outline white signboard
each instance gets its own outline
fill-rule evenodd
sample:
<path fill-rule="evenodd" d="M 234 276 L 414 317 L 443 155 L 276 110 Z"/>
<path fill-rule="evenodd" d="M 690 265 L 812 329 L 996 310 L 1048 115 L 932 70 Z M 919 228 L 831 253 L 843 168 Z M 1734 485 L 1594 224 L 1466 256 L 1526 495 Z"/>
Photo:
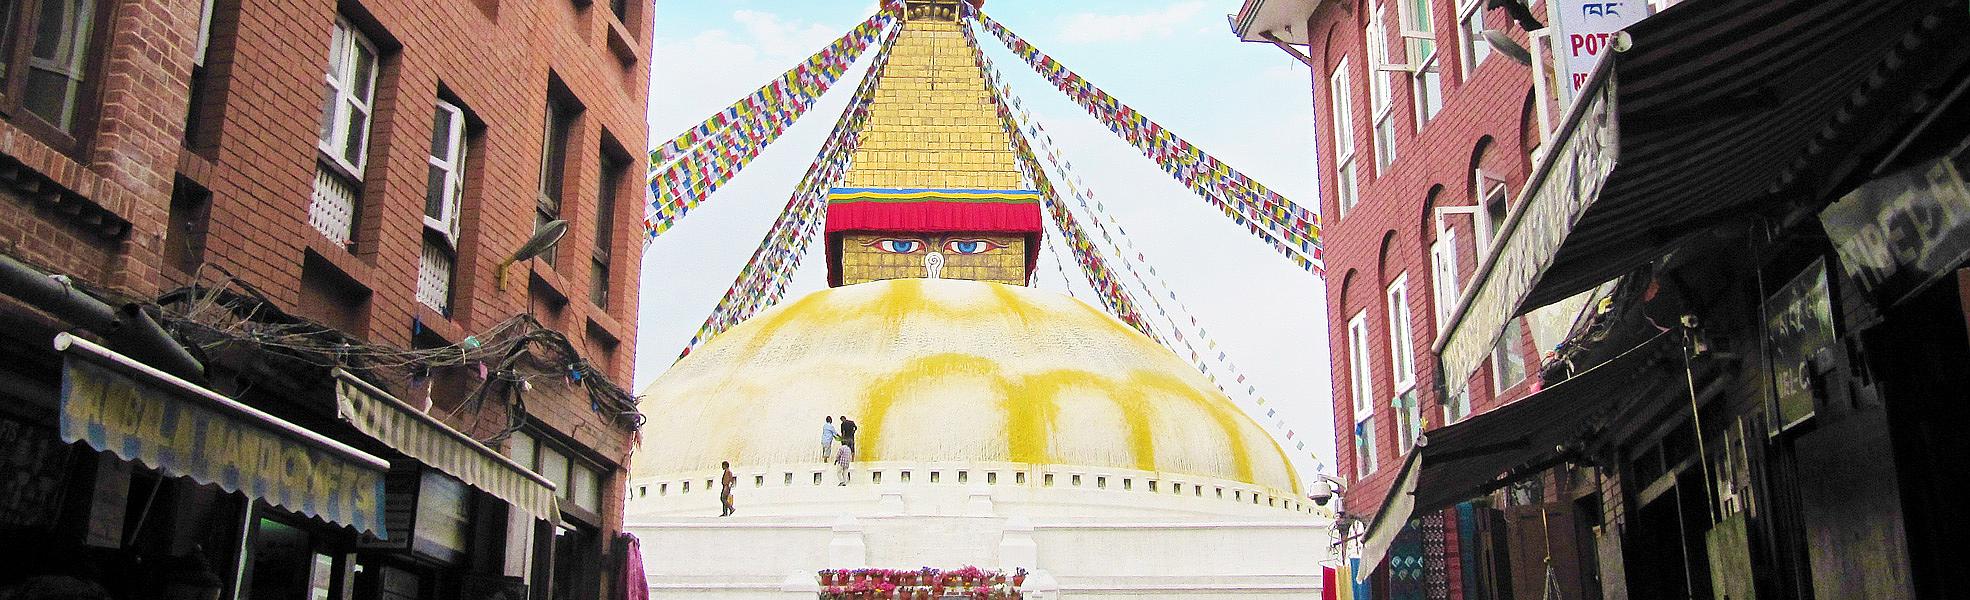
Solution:
<path fill-rule="evenodd" d="M 1586 83 L 1600 58 L 1611 51 L 1615 33 L 1647 16 L 1649 9 L 1646 0 L 1552 0 L 1551 4 L 1551 24 L 1555 30 L 1553 49 L 1567 82 L 1568 98 L 1575 96 Z"/>

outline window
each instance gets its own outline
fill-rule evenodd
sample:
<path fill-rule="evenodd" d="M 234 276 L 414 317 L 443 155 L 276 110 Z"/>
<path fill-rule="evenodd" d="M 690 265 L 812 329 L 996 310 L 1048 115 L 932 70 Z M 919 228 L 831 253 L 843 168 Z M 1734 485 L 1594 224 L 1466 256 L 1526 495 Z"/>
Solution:
<path fill-rule="evenodd" d="M 1377 470 L 1377 461 L 1373 422 L 1367 415 L 1360 415 L 1354 425 L 1354 442 L 1356 473 L 1356 479 L 1366 478 Z"/>
<path fill-rule="evenodd" d="M 1395 412 L 1399 453 L 1406 454 L 1413 449 L 1416 440 L 1421 434 L 1424 427 L 1417 388 L 1412 388 L 1396 396 L 1391 403 Z"/>
<path fill-rule="evenodd" d="M 1461 61 L 1461 77 L 1468 80 L 1474 72 L 1492 53 L 1492 49 L 1487 39 L 1483 36 L 1485 15 L 1484 0 L 1459 0 L 1459 25 L 1458 38 Z"/>
<path fill-rule="evenodd" d="M 620 21 L 627 23 L 630 16 L 627 11 L 629 5 L 627 0 L 610 0 L 609 4 L 612 14 Z"/>
<path fill-rule="evenodd" d="M 1348 328 L 1350 383 L 1353 407 L 1356 466 L 1357 477 L 1365 477 L 1375 470 L 1375 463 L 1372 420 L 1372 397 L 1370 367 L 1369 334 L 1365 309 L 1350 319 Z"/>
<path fill-rule="evenodd" d="M 1451 424 L 1459 421 L 1470 414 L 1470 394 L 1468 386 L 1462 386 L 1459 390 L 1453 394 L 1443 406 L 1445 424 Z"/>
<path fill-rule="evenodd" d="M 38 134 L 45 134 L 53 145 L 71 149 L 76 141 L 76 130 L 91 91 L 90 72 L 94 63 L 99 20 L 106 18 L 106 3 L 95 0 L 8 0 L 0 12 L 0 64 L 0 108 L 12 121 Z"/>
<path fill-rule="evenodd" d="M 1399 394 L 1415 385 L 1415 377 L 1412 324 L 1406 286 L 1406 273 L 1398 276 L 1388 287 L 1386 294 L 1393 386 L 1395 393 Z"/>
<path fill-rule="evenodd" d="M 547 113 L 537 194 L 535 228 L 537 232 L 552 222 L 561 218 L 563 185 L 566 171 L 567 153 L 573 133 L 574 122 L 580 111 L 579 107 L 568 101 L 551 99 L 546 109 Z M 555 265 L 558 252 L 554 249 L 550 249 L 539 257 L 549 265 Z"/>
<path fill-rule="evenodd" d="M 1396 157 L 1395 131 L 1389 79 L 1393 76 L 1388 65 L 1387 31 L 1383 19 L 1383 9 L 1378 3 L 1370 13 L 1370 21 L 1365 30 L 1366 48 L 1369 58 L 1369 81 L 1372 115 L 1374 123 L 1374 146 L 1377 174 L 1384 172 Z"/>
<path fill-rule="evenodd" d="M 338 19 L 333 30 L 325 79 L 326 90 L 318 146 L 325 157 L 343 169 L 345 176 L 360 182 L 366 162 L 378 62 L 375 46 L 345 19 Z"/>
<path fill-rule="evenodd" d="M 1436 328 L 1439 333 L 1446 327 L 1453 311 L 1460 300 L 1461 291 L 1458 279 L 1457 248 L 1455 230 L 1445 226 L 1439 231 L 1437 239 L 1431 246 L 1432 284 Z"/>
<path fill-rule="evenodd" d="M 430 151 L 427 160 L 428 175 L 423 223 L 424 227 L 424 242 L 418 277 L 417 296 L 419 301 L 444 314 L 450 314 L 455 261 L 459 230 L 459 215 L 462 205 L 465 156 L 466 151 L 465 136 L 466 122 L 464 112 L 454 104 L 440 99 L 436 105 Z"/>
<path fill-rule="evenodd" d="M 375 46 L 344 19 L 338 19 L 334 26 L 325 78 L 325 96 L 317 147 L 320 152 L 309 214 L 310 224 L 333 242 L 346 246 L 353 242 L 359 186 L 366 163 L 370 121 L 378 63 Z"/>
<path fill-rule="evenodd" d="M 629 167 L 629 161 L 618 153 L 614 153 L 605 148 L 600 155 L 600 176 L 595 219 L 595 240 L 591 260 L 590 285 L 590 299 L 595 306 L 607 309 L 609 305 L 613 238 L 617 201 L 623 178 Z"/>
<path fill-rule="evenodd" d="M 1366 320 L 1366 311 L 1361 311 L 1351 318 L 1348 325 L 1350 388 L 1354 414 L 1357 420 L 1371 411 L 1372 383 L 1368 347 L 1369 335 Z"/>
<path fill-rule="evenodd" d="M 576 507 L 598 517 L 601 510 L 601 488 L 607 473 L 571 455 L 567 452 L 525 433 L 514 433 L 514 445 L 507 453 L 515 462 L 532 470 L 556 485 L 555 496 L 562 500 L 562 507 Z M 690 490 L 690 482 L 684 481 L 681 490 L 687 494 Z"/>
<path fill-rule="evenodd" d="M 1520 350 L 1520 342 L 1523 336 L 1523 320 L 1514 318 L 1509 324 L 1494 345 L 1492 365 L 1493 371 L 1494 396 L 1502 395 L 1504 391 L 1521 381 L 1527 375 L 1524 357 Z"/>
<path fill-rule="evenodd" d="M 1329 86 L 1333 133 L 1337 170 L 1337 198 L 1340 214 L 1344 217 L 1356 202 L 1357 194 L 1355 170 L 1354 120 L 1352 114 L 1352 93 L 1350 64 L 1344 56 L 1330 77 Z"/>
<path fill-rule="evenodd" d="M 1416 126 L 1419 130 L 1442 109 L 1441 69 L 1436 50 L 1433 19 L 1433 0 L 1403 0 L 1401 5 L 1402 31 L 1407 66 L 1411 71 L 1413 96 L 1415 104 Z"/>

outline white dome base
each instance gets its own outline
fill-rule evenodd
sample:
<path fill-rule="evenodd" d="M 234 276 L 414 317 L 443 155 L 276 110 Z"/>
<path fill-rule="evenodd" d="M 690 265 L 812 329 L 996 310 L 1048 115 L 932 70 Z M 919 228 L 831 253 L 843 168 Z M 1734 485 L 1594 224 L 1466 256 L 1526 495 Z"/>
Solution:
<path fill-rule="evenodd" d="M 1330 520 L 1311 508 L 1268 495 L 1253 503 L 1254 486 L 1226 481 L 1064 466 L 1033 467 L 880 463 L 857 465 L 847 486 L 839 486 L 833 471 L 817 463 L 772 469 L 737 469 L 736 516 L 720 518 L 717 489 L 703 487 L 715 474 L 632 483 L 626 529 L 643 540 L 645 567 L 653 598 L 811 599 L 818 590 L 815 572 L 828 568 L 956 568 L 967 565 L 1034 572 L 1027 582 L 1028 598 L 1319 598 L 1321 582 L 1319 559 L 1327 554 Z M 876 471 L 884 473 L 884 483 L 871 483 Z M 823 472 L 821 484 L 812 483 L 815 471 Z"/>

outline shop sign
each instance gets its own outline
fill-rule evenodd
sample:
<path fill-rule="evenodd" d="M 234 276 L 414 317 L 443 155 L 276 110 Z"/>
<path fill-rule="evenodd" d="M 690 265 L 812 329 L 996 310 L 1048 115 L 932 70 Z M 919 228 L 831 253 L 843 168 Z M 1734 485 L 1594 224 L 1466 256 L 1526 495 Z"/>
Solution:
<path fill-rule="evenodd" d="M 1879 307 L 1890 307 L 1915 294 L 1961 267 L 1970 256 L 1970 186 L 1966 186 L 1964 172 L 1970 169 L 1970 153 L 1960 149 L 1954 156 L 1944 157 L 1869 182 L 1821 211 L 1820 219 L 1838 253 L 1843 274 L 1861 288 Z"/>
<path fill-rule="evenodd" d="M 1510 319 L 1521 312 L 1521 306 L 1566 239 L 1578 217 L 1598 198 L 1618 159 L 1618 127 L 1615 106 L 1616 83 L 1612 76 L 1605 78 L 1588 101 L 1574 107 L 1569 124 L 1552 154 L 1544 158 L 1512 215 L 1503 226 L 1494 259 L 1480 267 L 1480 274 L 1462 301 L 1438 347 L 1443 368 L 1453 386 L 1460 388 L 1490 350 Z"/>
<path fill-rule="evenodd" d="M 1554 52 L 1563 59 L 1558 62 L 1568 83 L 1569 97 L 1579 92 L 1587 84 L 1599 59 L 1611 53 L 1617 32 L 1647 16 L 1649 8 L 1644 0 L 1556 0 L 1551 5 L 1553 22 L 1557 33 L 1553 40 Z"/>
<path fill-rule="evenodd" d="M 196 397 L 180 388 L 129 375 L 71 354 L 65 360 L 59 430 L 64 442 L 86 442 L 89 446 L 175 475 L 218 486 L 293 511 L 382 536 L 387 533 L 382 518 L 383 471 L 389 465 L 370 456 L 332 447 L 332 442 L 308 440 L 298 427 L 209 391 Z"/>
<path fill-rule="evenodd" d="M 1815 367 L 1826 363 L 1822 353 L 1834 344 L 1833 314 L 1825 258 L 1817 259 L 1801 273 L 1765 301 L 1766 333 L 1769 344 L 1774 391 L 1771 415 L 1778 431 L 1793 426 L 1814 415 L 1814 378 L 1819 369 Z"/>

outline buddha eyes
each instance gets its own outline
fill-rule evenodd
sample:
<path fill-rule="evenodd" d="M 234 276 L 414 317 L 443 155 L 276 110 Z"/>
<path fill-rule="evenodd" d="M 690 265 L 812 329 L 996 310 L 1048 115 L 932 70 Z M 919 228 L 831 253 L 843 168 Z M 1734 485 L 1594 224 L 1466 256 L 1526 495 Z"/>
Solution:
<path fill-rule="evenodd" d="M 944 249 L 951 253 L 961 255 L 974 255 L 1005 247 L 1005 245 L 982 239 L 973 239 L 969 240 L 950 240 L 945 243 Z"/>
<path fill-rule="evenodd" d="M 944 252 L 955 255 L 972 255 L 981 254 L 1005 247 L 1005 245 L 984 239 L 957 239 L 944 241 L 940 249 Z M 863 244 L 880 252 L 895 254 L 912 254 L 921 252 L 927 249 L 927 243 L 920 239 L 892 238 L 883 238 Z"/>
<path fill-rule="evenodd" d="M 924 250 L 925 242 L 914 239 L 881 239 L 864 244 L 881 252 L 897 254 L 909 254 Z"/>

